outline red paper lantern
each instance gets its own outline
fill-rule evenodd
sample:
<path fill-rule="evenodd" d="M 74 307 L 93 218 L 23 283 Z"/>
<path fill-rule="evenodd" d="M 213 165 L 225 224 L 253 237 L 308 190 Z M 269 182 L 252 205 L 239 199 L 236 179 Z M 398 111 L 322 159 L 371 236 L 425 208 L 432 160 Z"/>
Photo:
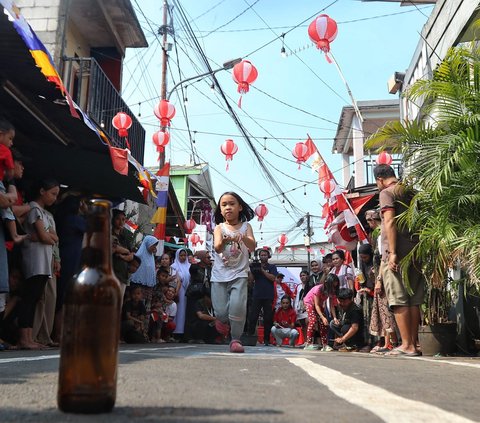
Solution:
<path fill-rule="evenodd" d="M 258 71 L 249 60 L 243 60 L 237 64 L 233 67 L 232 76 L 234 80 L 238 85 L 237 91 L 241 94 L 247 93 L 249 90 L 249 85 L 253 83 L 256 79 L 258 75 Z"/>
<path fill-rule="evenodd" d="M 255 209 L 255 213 L 258 218 L 258 222 L 262 222 L 264 218 L 268 213 L 268 208 L 262 203 L 263 204 L 259 204 Z"/>
<path fill-rule="evenodd" d="M 299 170 L 300 168 L 301 163 L 306 161 L 306 156 L 308 152 L 308 148 L 305 143 L 299 142 L 298 144 L 297 142 L 292 152 L 293 156 L 298 160 L 296 161 L 299 166 Z"/>
<path fill-rule="evenodd" d="M 123 112 L 119 112 L 113 117 L 112 122 L 113 127 L 118 130 L 118 133 L 120 137 L 127 137 L 128 133 L 128 129 L 130 128 L 132 124 L 132 120 L 130 116 L 127 114 Z"/>
<path fill-rule="evenodd" d="M 198 243 L 202 243 L 201 242 L 200 236 L 196 233 L 194 233 L 190 236 L 189 240 L 191 244 L 195 247 Z"/>
<path fill-rule="evenodd" d="M 279 248 L 278 246 L 278 251 L 279 253 L 283 250 L 285 246 L 288 241 L 286 234 L 282 234 L 278 237 L 278 241 L 280 244 Z"/>
<path fill-rule="evenodd" d="M 388 153 L 384 151 L 382 151 L 378 156 L 376 160 L 377 164 L 381 164 L 390 165 L 392 164 L 393 160 L 392 156 Z"/>
<path fill-rule="evenodd" d="M 158 131 L 153 134 L 152 139 L 154 143 L 157 147 L 157 151 L 159 152 L 163 152 L 164 151 L 164 147 L 168 144 L 170 140 L 170 136 L 168 132 L 162 131 Z"/>
<path fill-rule="evenodd" d="M 330 43 L 336 38 L 337 34 L 337 25 L 336 21 L 332 19 L 326 14 L 321 14 L 313 20 L 310 24 L 308 28 L 308 33 L 311 40 L 316 44 L 317 48 L 323 51 L 326 55 L 327 61 L 331 62 L 327 54 L 330 50 Z"/>
<path fill-rule="evenodd" d="M 191 234 L 193 230 L 196 226 L 196 223 L 194 219 L 190 218 L 191 219 L 186 220 L 184 224 L 184 228 L 187 233 L 190 234 Z"/>
<path fill-rule="evenodd" d="M 238 149 L 238 147 L 234 142 L 233 140 L 229 139 L 228 139 L 222 144 L 221 148 L 221 152 L 225 155 L 226 163 L 227 161 L 226 168 L 227 172 L 229 168 L 229 161 L 233 160 L 233 156 L 237 153 Z"/>
<path fill-rule="evenodd" d="M 176 111 L 174 105 L 167 100 L 161 100 L 158 105 L 154 108 L 154 112 L 155 116 L 159 119 L 161 124 L 163 127 L 170 126 L 170 121 L 175 115 Z"/>
<path fill-rule="evenodd" d="M 328 196 L 335 190 L 336 186 L 335 182 L 332 180 L 324 180 L 326 181 L 322 181 L 319 185 L 319 189 L 327 196 Z"/>

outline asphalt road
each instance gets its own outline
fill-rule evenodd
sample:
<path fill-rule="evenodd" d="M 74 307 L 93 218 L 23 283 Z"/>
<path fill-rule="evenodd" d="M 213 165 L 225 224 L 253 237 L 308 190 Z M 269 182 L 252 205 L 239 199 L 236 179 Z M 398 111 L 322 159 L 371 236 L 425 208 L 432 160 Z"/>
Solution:
<path fill-rule="evenodd" d="M 58 361 L 58 350 L 37 352 L 11 351 L 0 353 L 0 422 L 163 422 L 376 422 L 434 422 L 465 423 L 480 420 L 480 402 L 478 396 L 480 369 L 480 358 L 396 358 L 357 353 L 323 352 L 271 347 L 246 347 L 246 353 L 234 355 L 226 352 L 227 346 L 217 346 L 182 344 L 163 344 L 159 345 L 121 345 L 120 362 L 116 405 L 112 413 L 91 416 L 64 414 L 57 410 L 56 400 Z"/>

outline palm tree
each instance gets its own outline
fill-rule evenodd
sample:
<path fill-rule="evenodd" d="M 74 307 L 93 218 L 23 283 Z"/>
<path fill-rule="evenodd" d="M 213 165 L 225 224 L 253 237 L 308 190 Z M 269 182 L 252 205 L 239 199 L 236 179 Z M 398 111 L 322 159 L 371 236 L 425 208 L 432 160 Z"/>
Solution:
<path fill-rule="evenodd" d="M 469 282 L 480 288 L 480 48 L 473 44 L 452 48 L 433 74 L 432 79 L 418 80 L 403 94 L 411 101 L 423 100 L 420 120 L 412 122 L 389 122 L 367 140 L 366 147 L 382 150 L 386 144 L 394 144 L 393 151 L 403 155 L 406 178 L 405 183 L 415 188 L 413 200 L 405 213 L 399 220 L 400 224 L 405 224 L 419 239 L 419 243 L 404 263 L 414 258 L 424 262 L 426 275 L 433 287 L 444 288 L 448 270 L 456 264 L 460 264 Z"/>

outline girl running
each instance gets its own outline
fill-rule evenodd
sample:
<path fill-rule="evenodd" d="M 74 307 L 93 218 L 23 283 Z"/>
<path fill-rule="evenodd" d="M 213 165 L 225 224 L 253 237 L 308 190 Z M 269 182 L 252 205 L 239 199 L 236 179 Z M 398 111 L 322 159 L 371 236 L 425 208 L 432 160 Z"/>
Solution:
<path fill-rule="evenodd" d="M 249 268 L 249 251 L 254 251 L 256 244 L 251 226 L 248 222 L 254 217 L 254 212 L 239 195 L 233 192 L 226 192 L 220 198 L 214 215 L 216 226 L 214 232 L 214 261 L 211 279 L 211 294 L 213 306 L 217 319 L 215 323 L 217 331 L 226 337 L 231 331 L 230 353 L 243 353 L 244 349 L 240 340 L 244 327 L 246 315 L 247 289 L 247 279 Z"/>

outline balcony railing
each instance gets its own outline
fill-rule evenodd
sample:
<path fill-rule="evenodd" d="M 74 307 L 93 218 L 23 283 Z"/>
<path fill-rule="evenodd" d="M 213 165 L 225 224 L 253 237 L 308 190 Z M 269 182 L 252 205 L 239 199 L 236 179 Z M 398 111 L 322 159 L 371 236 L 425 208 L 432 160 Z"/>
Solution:
<path fill-rule="evenodd" d="M 376 164 L 375 160 L 364 160 L 366 171 L 366 185 L 375 183 L 375 179 L 373 176 L 373 169 L 376 165 Z M 393 161 L 391 165 L 395 171 L 396 175 L 401 178 L 403 172 L 402 161 L 399 159 L 393 159 Z"/>
<path fill-rule="evenodd" d="M 118 136 L 118 132 L 112 125 L 112 119 L 118 112 L 122 111 L 128 114 L 132 119 L 132 125 L 128 131 L 128 139 L 131 149 L 132 156 L 143 165 L 145 141 L 145 130 L 124 101 L 110 80 L 94 58 L 67 57 L 63 59 L 65 63 L 66 85 L 68 87 L 73 99 L 108 135 L 112 141 L 114 146 L 122 148 L 126 147 L 125 139 Z"/>

